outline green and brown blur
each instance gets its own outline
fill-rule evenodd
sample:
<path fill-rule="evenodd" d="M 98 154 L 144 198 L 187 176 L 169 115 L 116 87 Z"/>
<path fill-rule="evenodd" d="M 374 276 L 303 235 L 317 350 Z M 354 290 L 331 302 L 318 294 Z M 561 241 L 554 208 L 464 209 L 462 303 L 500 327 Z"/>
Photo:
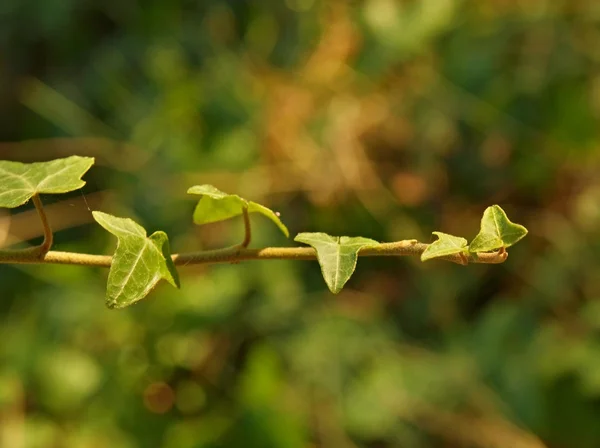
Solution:
<path fill-rule="evenodd" d="M 196 200 L 185 193 L 191 185 L 208 184 L 276 209 L 292 233 L 321 232 L 391 241 L 411 238 L 432 243 L 434 230 L 473 239 L 485 207 L 499 203 L 513 220 L 529 228 L 529 236 L 513 248 L 505 264 L 461 266 L 441 261 L 422 262 L 416 257 L 361 259 L 356 272 L 338 296 L 329 293 L 316 262 L 272 260 L 180 268 L 181 291 L 162 284 L 145 301 L 118 312 L 104 307 L 107 269 L 52 265 L 0 265 L 0 446 L 8 448 L 473 448 L 597 448 L 600 444 L 600 3 L 596 0 L 159 0 L 146 1 L 4 0 L 0 2 L 0 160 L 45 161 L 75 154 L 97 158 L 81 192 L 43 198 L 57 250 L 110 254 L 116 241 L 94 222 L 90 209 L 133 218 L 147 229 L 167 232 L 173 253 L 238 245 L 245 234 L 241 218 L 199 227 L 191 222 Z M 0 209 L 0 248 L 40 244 L 43 232 L 32 204 L 13 210 Z M 266 220 L 252 217 L 252 247 L 295 245 Z"/>

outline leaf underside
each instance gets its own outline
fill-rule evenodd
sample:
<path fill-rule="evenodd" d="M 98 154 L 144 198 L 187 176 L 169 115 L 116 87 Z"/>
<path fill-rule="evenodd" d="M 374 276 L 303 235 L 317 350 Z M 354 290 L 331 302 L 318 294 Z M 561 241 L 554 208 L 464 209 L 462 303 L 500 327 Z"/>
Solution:
<path fill-rule="evenodd" d="M 480 231 L 470 244 L 469 249 L 472 253 L 493 251 L 502 248 L 507 248 L 513 245 L 527 235 L 528 231 L 524 226 L 511 222 L 502 208 L 496 204 L 487 208 L 484 212 L 481 222 Z"/>
<path fill-rule="evenodd" d="M 331 292 L 338 294 L 354 272 L 357 262 L 358 253 L 362 248 L 376 246 L 380 243 L 371 239 L 360 237 L 349 237 L 345 236 L 339 237 L 331 236 L 324 233 L 300 233 L 295 237 L 295 241 L 304 243 L 314 248 L 317 254 L 317 258 L 320 265 L 323 277 Z"/>
<path fill-rule="evenodd" d="M 116 217 L 102 212 L 94 211 L 93 216 L 96 221 L 108 231 L 117 237 L 118 241 L 109 273 L 106 298 L 106 305 L 110 308 L 124 308 L 144 298 L 156 285 L 161 279 L 165 279 L 172 285 L 179 288 L 179 278 L 170 253 L 168 238 L 164 232 L 158 231 L 148 237 L 145 229 L 131 219 Z"/>
<path fill-rule="evenodd" d="M 25 203 L 33 196 L 37 194 L 57 194 L 69 192 L 80 188 L 86 183 L 81 178 L 94 163 L 94 158 L 90 157 L 71 156 L 66 158 L 57 159 L 47 162 L 24 163 L 8 161 L 0 161 L 0 207 L 7 208 L 15 208 Z"/>
<path fill-rule="evenodd" d="M 188 188 L 188 194 L 200 195 L 201 197 L 195 209 L 193 216 L 194 223 L 200 225 L 217 222 L 235 217 L 243 214 L 244 207 L 251 213 L 259 213 L 265 216 L 275 223 L 285 236 L 289 238 L 289 232 L 287 228 L 279 218 L 277 214 L 270 209 L 260 204 L 244 199 L 237 195 L 229 194 L 223 192 L 211 185 L 199 185 Z"/>
<path fill-rule="evenodd" d="M 468 248 L 468 243 L 466 239 L 440 232 L 433 232 L 438 238 L 435 242 L 431 243 L 421 255 L 421 261 L 426 261 L 432 259 L 446 256 L 461 253 L 465 253 Z"/>

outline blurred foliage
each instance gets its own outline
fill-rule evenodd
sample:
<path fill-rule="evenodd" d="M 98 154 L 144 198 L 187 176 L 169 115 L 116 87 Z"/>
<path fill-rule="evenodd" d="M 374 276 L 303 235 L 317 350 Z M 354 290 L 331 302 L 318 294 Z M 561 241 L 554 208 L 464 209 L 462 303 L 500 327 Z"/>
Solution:
<path fill-rule="evenodd" d="M 147 1 L 2 0 L 0 10 L 0 158 L 30 162 L 76 154 L 98 158 L 83 191 L 47 202 L 57 249 L 105 253 L 115 244 L 93 221 L 87 207 L 134 218 L 150 231 L 166 230 L 174 251 L 225 246 L 241 240 L 240 219 L 198 228 L 191 223 L 194 202 L 184 194 L 190 185 L 208 183 L 277 209 L 292 233 L 316 231 L 387 241 L 408 238 L 432 241 L 433 229 L 473 238 L 486 205 L 500 204 L 514 220 L 530 228 L 529 238 L 512 249 L 506 264 L 462 266 L 411 259 L 367 259 L 339 296 L 331 295 L 321 280 L 318 263 L 277 261 L 182 268 L 182 291 L 160 286 L 150 299 L 120 312 L 104 308 L 105 270 L 66 266 L 0 266 L 0 446 L 14 448 L 191 447 L 600 447 L 600 127 L 600 3 L 596 0 L 295 0 Z M 0 216 L 0 244 L 36 243 L 42 235 L 34 211 L 26 207 Z M 253 245 L 291 244 L 271 226 L 256 220 Z"/>

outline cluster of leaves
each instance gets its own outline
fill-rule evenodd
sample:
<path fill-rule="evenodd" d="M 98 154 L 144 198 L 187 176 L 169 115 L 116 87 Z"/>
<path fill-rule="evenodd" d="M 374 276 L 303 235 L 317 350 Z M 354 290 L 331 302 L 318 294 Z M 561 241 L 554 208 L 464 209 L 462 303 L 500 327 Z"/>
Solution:
<path fill-rule="evenodd" d="M 118 242 L 112 261 L 108 279 L 106 303 L 109 308 L 123 308 L 143 299 L 162 278 L 175 287 L 179 288 L 179 278 L 171 253 L 167 234 L 159 230 L 148 236 L 146 229 L 130 219 L 118 217 L 98 211 L 93 211 L 93 217 L 103 228 L 117 237 Z M 72 156 L 67 158 L 28 164 L 0 160 L 0 207 L 12 208 L 22 205 L 35 195 L 52 193 L 64 193 L 81 188 L 85 183 L 81 178 L 94 163 L 94 159 L 89 157 Z M 480 232 L 469 245 L 465 238 L 438 232 L 433 232 L 439 239 L 427 247 L 420 257 L 422 261 L 458 254 L 467 263 L 469 256 L 480 252 L 503 251 L 517 242 L 527 234 L 525 227 L 511 222 L 500 206 L 494 205 L 486 209 L 483 215 Z M 339 293 L 355 270 L 359 251 L 366 248 L 375 248 L 381 244 L 374 240 L 362 237 L 332 236 L 322 232 L 310 233 L 297 234 L 294 240 L 309 245 L 314 249 L 326 283 L 333 293 Z M 225 193 L 210 185 L 192 186 L 187 193 L 201 197 L 193 214 L 193 221 L 199 225 L 221 221 L 247 213 L 259 213 L 272 220 L 288 238 L 289 232 L 276 213 L 264 206 L 235 195 Z"/>

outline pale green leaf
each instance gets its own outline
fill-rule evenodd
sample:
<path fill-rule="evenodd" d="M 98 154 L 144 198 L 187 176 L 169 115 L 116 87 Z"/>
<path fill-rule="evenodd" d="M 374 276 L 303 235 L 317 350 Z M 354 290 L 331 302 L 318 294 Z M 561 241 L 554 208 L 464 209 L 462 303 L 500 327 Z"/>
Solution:
<path fill-rule="evenodd" d="M 357 262 L 358 253 L 362 248 L 375 246 L 379 244 L 376 240 L 360 237 L 336 237 L 328 235 L 324 233 L 300 233 L 295 237 L 295 241 L 304 243 L 310 245 L 316 250 L 317 257 L 325 281 L 332 293 L 339 293 L 354 272 Z"/>
<path fill-rule="evenodd" d="M 460 253 L 465 253 L 468 249 L 468 243 L 466 239 L 437 231 L 432 233 L 439 238 L 435 242 L 431 243 L 421 255 L 421 261 L 426 261 L 432 259 Z"/>
<path fill-rule="evenodd" d="M 524 226 L 517 224 L 511 222 L 502 208 L 496 204 L 487 208 L 482 216 L 480 231 L 471 243 L 468 249 L 472 252 L 485 252 L 510 247 L 527 235 L 528 231 Z"/>
<path fill-rule="evenodd" d="M 211 185 L 199 185 L 188 188 L 188 193 L 201 196 L 193 215 L 194 223 L 201 225 L 225 220 L 242 214 L 245 207 L 251 213 L 256 212 L 265 216 L 275 223 L 284 234 L 289 238 L 289 232 L 276 213 L 260 204 L 244 199 L 237 195 L 229 194 L 223 192 Z"/>
<path fill-rule="evenodd" d="M 81 188 L 86 182 L 80 179 L 94 163 L 94 158 L 89 157 L 71 156 L 66 158 L 58 159 L 47 162 L 24 163 L 8 161 L 0 161 L 0 207 L 7 208 L 14 208 L 26 203 L 34 194 L 55 194 L 69 192 Z"/>
<path fill-rule="evenodd" d="M 92 216 L 103 227 L 118 238 L 118 242 L 109 273 L 106 299 L 106 303 L 109 308 L 122 308 L 130 305 L 144 298 L 155 286 L 159 280 L 164 279 L 174 286 L 179 288 L 179 278 L 170 253 L 168 238 L 164 232 L 158 231 L 148 237 L 145 229 L 131 219 L 116 217 L 102 212 L 94 211 Z"/>

